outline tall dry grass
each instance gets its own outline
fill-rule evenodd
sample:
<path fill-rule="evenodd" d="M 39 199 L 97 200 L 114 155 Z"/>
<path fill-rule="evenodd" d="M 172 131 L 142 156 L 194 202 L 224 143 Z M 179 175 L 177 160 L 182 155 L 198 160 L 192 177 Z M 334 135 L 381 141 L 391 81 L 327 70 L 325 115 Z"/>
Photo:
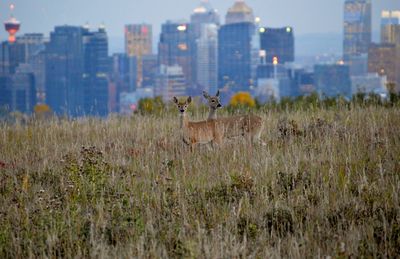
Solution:
<path fill-rule="evenodd" d="M 171 257 L 224 258 L 243 257 L 270 258 L 289 257 L 296 258 L 332 256 L 339 257 L 397 257 L 400 253 L 400 133 L 400 110 L 396 108 L 365 108 L 340 109 L 288 112 L 269 112 L 261 115 L 265 120 L 265 128 L 262 137 L 268 146 L 252 146 L 241 140 L 233 140 L 214 150 L 202 147 L 192 153 L 180 142 L 178 118 L 176 114 L 123 118 L 40 121 L 33 121 L 25 125 L 0 125 L 0 258 L 53 257 Z M 197 119 L 207 114 L 197 114 Z"/>

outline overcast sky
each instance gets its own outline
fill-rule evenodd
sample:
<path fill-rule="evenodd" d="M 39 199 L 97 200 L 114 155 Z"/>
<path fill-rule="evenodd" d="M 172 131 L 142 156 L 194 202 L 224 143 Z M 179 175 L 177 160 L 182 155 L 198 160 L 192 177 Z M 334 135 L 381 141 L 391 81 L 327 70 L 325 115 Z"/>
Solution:
<path fill-rule="evenodd" d="M 106 26 L 109 35 L 113 37 L 123 37 L 123 25 L 129 23 L 148 23 L 153 24 L 154 32 L 156 38 L 160 30 L 160 24 L 169 19 L 189 19 L 193 9 L 199 4 L 200 0 L 13 0 L 1 0 L 0 5 L 0 17 L 4 20 L 8 19 L 10 12 L 8 8 L 9 4 L 15 3 L 15 17 L 22 22 L 21 33 L 34 32 L 40 32 L 48 34 L 57 24 L 82 25 L 89 22 L 93 27 L 103 22 Z M 245 0 L 253 8 L 256 16 L 261 16 L 263 26 L 293 26 L 297 35 L 311 33 L 342 33 L 342 12 L 344 0 Z M 372 0 L 373 8 L 373 31 L 379 31 L 379 17 L 381 9 L 400 9 L 400 0 Z M 235 0 L 209 0 L 219 12 L 224 23 L 227 9 L 233 4 Z M 1 40 L 6 39 L 6 33 L 2 29 L 0 35 Z"/>

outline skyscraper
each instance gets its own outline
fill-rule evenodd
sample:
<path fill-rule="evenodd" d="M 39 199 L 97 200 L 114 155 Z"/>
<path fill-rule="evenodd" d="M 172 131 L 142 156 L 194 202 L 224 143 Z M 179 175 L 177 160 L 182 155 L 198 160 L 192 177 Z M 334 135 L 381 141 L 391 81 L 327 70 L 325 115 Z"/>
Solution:
<path fill-rule="evenodd" d="M 125 44 L 126 54 L 130 57 L 135 57 L 137 63 L 136 74 L 136 86 L 141 88 L 143 80 L 143 65 L 142 58 L 144 55 L 148 55 L 152 54 L 152 26 L 148 24 L 131 24 L 125 26 Z"/>
<path fill-rule="evenodd" d="M 221 27 L 218 32 L 218 87 L 227 93 L 223 97 L 226 101 L 233 94 L 238 91 L 250 91 L 251 87 L 255 85 L 256 74 L 257 66 L 259 62 L 259 55 L 260 41 L 258 31 L 258 27 L 255 23 L 253 11 L 243 0 L 237 0 L 234 4 L 228 11 L 226 15 L 226 24 Z"/>
<path fill-rule="evenodd" d="M 21 36 L 18 36 L 14 45 L 20 45 L 22 50 L 24 50 L 23 58 L 20 62 L 16 68 L 16 71 L 22 73 L 33 73 L 35 78 L 35 82 L 36 90 L 39 96 L 38 101 L 44 101 L 45 91 L 45 57 L 44 53 L 45 49 L 45 38 L 43 34 L 39 33 L 28 33 Z"/>
<path fill-rule="evenodd" d="M 17 37 L 16 42 L 17 45 L 22 45 L 25 50 L 25 59 L 24 63 L 29 63 L 30 60 L 39 53 L 45 50 L 45 38 L 43 34 L 41 33 L 27 33 Z"/>
<path fill-rule="evenodd" d="M 368 48 L 371 41 L 371 4 L 370 0 L 346 0 L 344 6 L 344 31 L 343 54 L 343 58 L 345 62 L 351 62 L 352 57 L 357 56 L 368 53 Z"/>
<path fill-rule="evenodd" d="M 342 96 L 350 98 L 352 92 L 350 74 L 349 65 L 333 64 L 331 65 L 314 65 L 314 80 L 316 90 L 320 96 L 333 97 Z"/>
<path fill-rule="evenodd" d="M 108 113 L 108 73 L 110 69 L 110 61 L 108 55 L 108 38 L 104 26 L 102 26 L 96 31 L 85 31 L 83 36 L 84 44 L 84 72 L 83 76 L 84 90 L 84 107 L 85 115 L 91 115 L 106 116 Z"/>
<path fill-rule="evenodd" d="M 197 56 L 196 61 L 197 83 L 201 90 L 205 90 L 214 94 L 218 88 L 218 73 L 217 75 L 218 67 L 218 28 L 216 24 L 203 24 L 201 28 L 200 38 L 196 41 L 196 52 Z"/>
<path fill-rule="evenodd" d="M 246 4 L 244 0 L 236 0 L 233 6 L 229 8 L 227 13 L 226 16 L 226 24 L 241 23 L 246 22 L 253 23 L 255 20 L 254 14 L 252 8 L 251 8 Z"/>
<path fill-rule="evenodd" d="M 202 90 L 213 91 L 217 89 L 217 73 L 218 29 L 220 22 L 220 17 L 216 9 L 215 10 L 207 0 L 202 0 L 199 6 L 194 9 L 191 18 L 192 34 L 194 38 L 193 40 L 195 43 L 193 47 L 194 70 L 193 76 L 196 83 L 196 88 L 193 94 L 200 94 Z"/>
<path fill-rule="evenodd" d="M 19 64 L 27 62 L 26 61 L 26 54 L 27 54 L 25 45 L 16 43 L 17 42 L 10 43 L 7 41 L 5 41 L 1 43 L 0 61 L 0 72 L 3 74 L 14 74 Z"/>
<path fill-rule="evenodd" d="M 278 57 L 279 63 L 294 62 L 294 36 L 292 27 L 276 28 L 267 28 L 261 27 L 263 28 L 259 28 L 260 36 L 260 49 L 265 50 L 266 54 L 266 59 L 267 63 L 272 63 L 274 57 Z"/>
<path fill-rule="evenodd" d="M 381 43 L 398 44 L 400 44 L 400 10 L 396 11 L 382 11 L 381 20 Z"/>
<path fill-rule="evenodd" d="M 84 51 L 83 40 L 84 30 L 82 27 L 70 26 L 57 26 L 50 35 L 50 41 L 46 45 L 46 102 L 55 113 L 61 115 L 65 114 L 73 116 L 77 116 L 83 114 L 84 91 L 82 75 L 84 74 Z"/>
<path fill-rule="evenodd" d="M 194 46 L 192 31 L 190 24 L 185 22 L 176 22 L 168 21 L 162 25 L 162 27 L 159 44 L 158 45 L 159 65 L 172 66 L 178 65 L 182 68 L 184 76 L 190 87 L 194 83 L 193 78 L 194 68 L 193 51 L 193 44 Z"/>
<path fill-rule="evenodd" d="M 6 42 L 1 43 L 0 62 L 0 73 L 3 77 L 4 89 L 3 87 L 4 95 L 8 97 L 7 105 L 10 110 L 17 110 L 21 112 L 31 113 L 36 102 L 36 87 L 39 83 L 43 89 L 44 79 L 44 70 L 43 63 L 37 62 L 35 61 L 40 60 L 38 57 L 44 48 L 43 34 L 26 34 L 16 38 L 12 43 Z"/>
<path fill-rule="evenodd" d="M 242 23 L 234 23 L 221 26 L 218 36 L 218 82 L 219 88 L 223 89 L 229 93 L 227 97 L 238 91 L 249 91 L 250 87 L 254 84 L 256 69 L 253 65 L 258 63 L 258 56 L 254 57 L 255 50 L 259 48 L 259 42 L 254 40 L 256 29 L 254 23 L 244 22 Z"/>

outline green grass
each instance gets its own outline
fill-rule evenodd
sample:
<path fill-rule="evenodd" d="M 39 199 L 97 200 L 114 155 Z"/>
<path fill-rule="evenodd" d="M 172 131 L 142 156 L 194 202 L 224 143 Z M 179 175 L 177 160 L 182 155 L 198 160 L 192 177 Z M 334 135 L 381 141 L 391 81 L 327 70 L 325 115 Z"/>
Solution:
<path fill-rule="evenodd" d="M 0 258 L 53 257 L 163 257 L 222 258 L 245 257 L 266 258 L 291 257 L 295 258 L 316 257 L 395 257 L 400 255 L 400 108 L 371 107 L 350 109 L 331 108 L 302 111 L 257 113 L 266 120 L 262 137 L 268 146 L 251 148 L 245 141 L 234 140 L 212 151 L 203 146 L 192 153 L 180 142 L 178 115 L 169 113 L 162 116 L 135 116 L 131 118 L 113 117 L 104 121 L 95 119 L 39 121 L 32 121 L 25 125 L 0 125 Z M 205 118 L 206 114 L 196 113 L 196 118 Z"/>

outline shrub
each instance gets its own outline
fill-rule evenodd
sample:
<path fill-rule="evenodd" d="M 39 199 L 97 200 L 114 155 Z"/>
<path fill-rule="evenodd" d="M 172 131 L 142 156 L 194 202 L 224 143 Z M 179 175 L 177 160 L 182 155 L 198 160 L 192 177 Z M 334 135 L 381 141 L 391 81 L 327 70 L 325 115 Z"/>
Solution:
<path fill-rule="evenodd" d="M 159 97 L 151 98 L 146 98 L 139 100 L 138 108 L 138 112 L 141 114 L 145 115 L 146 114 L 154 114 L 159 115 L 164 111 L 165 107 L 165 105 L 161 97 L 157 96 Z"/>

